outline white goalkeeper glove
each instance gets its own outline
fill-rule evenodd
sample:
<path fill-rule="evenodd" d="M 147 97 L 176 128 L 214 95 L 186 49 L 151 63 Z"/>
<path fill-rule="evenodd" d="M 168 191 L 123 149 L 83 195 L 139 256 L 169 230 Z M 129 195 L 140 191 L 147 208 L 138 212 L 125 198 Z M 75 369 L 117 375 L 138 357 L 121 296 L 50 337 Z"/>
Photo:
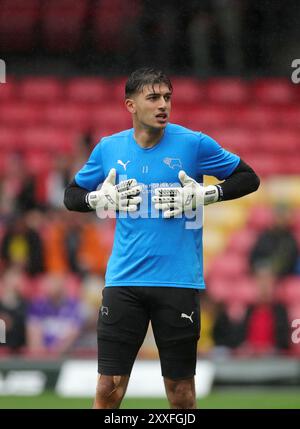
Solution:
<path fill-rule="evenodd" d="M 216 202 L 219 200 L 219 191 L 217 186 L 211 185 L 205 187 L 196 182 L 193 178 L 189 177 L 182 169 L 178 175 L 180 181 L 183 187 L 163 188 L 155 188 L 155 196 L 152 197 L 152 200 L 155 204 L 155 209 L 163 211 L 163 218 L 169 218 L 174 217 L 185 212 L 186 211 L 198 208 L 198 207 Z"/>
<path fill-rule="evenodd" d="M 88 193 L 86 199 L 89 206 L 93 209 L 100 209 L 131 212 L 136 211 L 138 204 L 143 200 L 139 195 L 141 191 L 141 186 L 137 185 L 137 181 L 133 179 L 126 180 L 121 182 L 117 185 L 115 185 L 116 179 L 116 169 L 111 169 L 100 190 L 94 191 Z"/>

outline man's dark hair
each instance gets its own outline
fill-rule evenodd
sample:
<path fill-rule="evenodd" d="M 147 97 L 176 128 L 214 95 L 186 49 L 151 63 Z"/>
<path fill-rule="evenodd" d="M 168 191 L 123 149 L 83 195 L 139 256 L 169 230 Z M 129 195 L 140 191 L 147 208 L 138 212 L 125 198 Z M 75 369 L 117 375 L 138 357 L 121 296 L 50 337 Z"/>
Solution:
<path fill-rule="evenodd" d="M 126 83 L 125 90 L 125 98 L 127 98 L 138 92 L 142 91 L 143 87 L 146 85 L 166 84 L 172 93 L 173 89 L 170 79 L 162 71 L 151 68 L 144 67 L 136 70 L 130 75 Z"/>

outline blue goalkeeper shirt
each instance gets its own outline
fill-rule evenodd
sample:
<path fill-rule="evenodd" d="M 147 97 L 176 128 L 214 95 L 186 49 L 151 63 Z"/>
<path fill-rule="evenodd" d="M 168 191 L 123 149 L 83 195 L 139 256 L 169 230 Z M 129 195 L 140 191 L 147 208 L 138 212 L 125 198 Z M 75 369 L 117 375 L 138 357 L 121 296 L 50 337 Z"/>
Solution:
<path fill-rule="evenodd" d="M 134 128 L 103 138 L 93 151 L 88 161 L 76 175 L 75 180 L 79 186 L 89 191 L 95 191 L 105 179 L 112 167 L 117 170 L 117 183 L 123 180 L 134 178 L 142 185 L 142 201 L 138 212 L 128 213 L 120 212 L 116 214 L 117 220 L 113 248 L 107 267 L 105 282 L 106 286 L 149 286 L 195 288 L 205 289 L 203 274 L 202 221 L 202 209 L 185 214 L 178 218 L 164 219 L 161 212 L 156 211 L 151 199 L 156 187 L 181 186 L 178 177 L 179 170 L 183 170 L 199 183 L 203 183 L 203 175 L 215 176 L 220 180 L 227 178 L 238 165 L 240 158 L 222 148 L 215 140 L 200 132 L 195 132 L 181 126 L 169 123 L 165 129 L 163 137 L 153 148 L 145 149 L 138 145 L 134 137 Z"/>

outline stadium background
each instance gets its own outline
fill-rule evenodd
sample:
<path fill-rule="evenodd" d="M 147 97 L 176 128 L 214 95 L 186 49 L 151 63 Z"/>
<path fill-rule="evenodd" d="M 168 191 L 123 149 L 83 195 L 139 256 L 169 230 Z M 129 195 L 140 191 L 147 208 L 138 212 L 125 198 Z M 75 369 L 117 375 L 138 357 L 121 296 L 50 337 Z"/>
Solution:
<path fill-rule="evenodd" d="M 300 57 L 299 28 L 300 8 L 296 1 L 236 0 L 143 1 L 139 0 L 0 0 L 0 58 L 6 62 L 6 83 L 0 83 L 0 245 L 1 249 L 0 318 L 6 323 L 6 344 L 0 344 L 0 408 L 65 407 L 91 407 L 91 398 L 62 398 L 52 392 L 62 365 L 70 360 L 96 360 L 96 323 L 105 269 L 113 238 L 114 221 L 99 221 L 94 214 L 67 213 L 62 204 L 64 186 L 85 161 L 92 147 L 104 136 L 131 126 L 130 118 L 123 106 L 124 83 L 128 72 L 142 65 L 161 67 L 171 75 L 174 88 L 172 121 L 209 134 L 226 148 L 235 152 L 251 165 L 261 178 L 260 191 L 241 199 L 211 206 L 205 209 L 204 253 L 207 289 L 202 306 L 202 337 L 198 346 L 199 362 L 211 362 L 215 371 L 211 393 L 199 399 L 199 407 L 300 408 L 300 346 L 293 321 L 300 319 L 300 273 L 299 252 L 294 253 L 295 263 L 283 273 L 277 270 L 280 261 L 290 257 L 288 243 L 278 247 L 277 267 L 256 256 L 254 268 L 250 255 L 258 236 L 280 218 L 289 225 L 292 236 L 300 247 L 300 106 L 300 85 L 292 82 L 292 61 Z M 270 345 L 253 333 L 260 332 L 261 320 L 252 321 L 252 336 L 240 344 L 235 330 L 226 345 L 215 332 L 217 321 L 222 311 L 234 322 L 242 320 L 248 307 L 258 302 L 261 290 L 271 291 L 273 301 L 278 301 L 285 307 L 288 318 L 288 344 L 279 347 Z M 39 300 L 64 294 L 72 301 L 72 313 L 56 323 L 52 320 L 43 322 L 53 337 L 44 347 L 39 342 L 39 326 L 43 326 L 35 307 Z M 139 355 L 139 362 L 155 361 L 158 357 L 150 329 Z M 165 399 L 127 398 L 123 407 L 166 407 Z M 39 371 L 46 376 L 45 393 L 32 397 L 34 380 L 41 380 L 31 371 Z"/>

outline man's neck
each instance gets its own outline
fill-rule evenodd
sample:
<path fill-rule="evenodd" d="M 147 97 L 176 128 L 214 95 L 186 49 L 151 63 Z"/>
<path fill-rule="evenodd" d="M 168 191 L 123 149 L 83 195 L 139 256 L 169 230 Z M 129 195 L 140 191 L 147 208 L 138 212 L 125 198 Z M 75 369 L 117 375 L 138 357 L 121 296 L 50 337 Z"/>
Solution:
<path fill-rule="evenodd" d="M 160 141 L 164 134 L 164 129 L 155 130 L 155 129 L 146 128 L 138 127 L 134 127 L 134 137 L 137 143 L 143 148 L 148 149 L 154 146 Z"/>

